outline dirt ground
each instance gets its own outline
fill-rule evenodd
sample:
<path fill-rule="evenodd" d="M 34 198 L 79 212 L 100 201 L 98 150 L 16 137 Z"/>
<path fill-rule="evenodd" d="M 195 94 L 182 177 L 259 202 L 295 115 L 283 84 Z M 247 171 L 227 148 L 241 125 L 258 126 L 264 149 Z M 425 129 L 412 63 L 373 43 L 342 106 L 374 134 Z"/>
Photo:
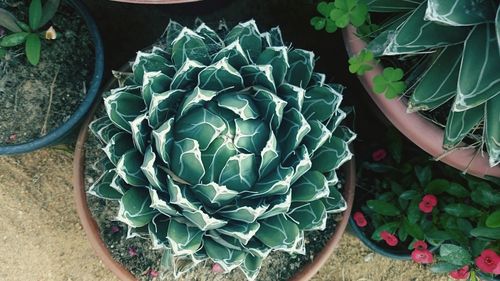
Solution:
<path fill-rule="evenodd" d="M 72 164 L 72 155 L 67 152 L 52 149 L 14 157 L 0 157 L 0 215 L 0 251 L 0 280 L 5 281 L 94 281 L 107 280 L 112 281 L 117 280 L 102 264 L 94 254 L 81 227 L 74 207 L 71 182 Z M 374 254 L 351 235 L 345 235 L 336 253 L 312 281 L 445 281 L 449 278 L 432 275 L 420 266 L 409 262 L 393 261 Z"/>

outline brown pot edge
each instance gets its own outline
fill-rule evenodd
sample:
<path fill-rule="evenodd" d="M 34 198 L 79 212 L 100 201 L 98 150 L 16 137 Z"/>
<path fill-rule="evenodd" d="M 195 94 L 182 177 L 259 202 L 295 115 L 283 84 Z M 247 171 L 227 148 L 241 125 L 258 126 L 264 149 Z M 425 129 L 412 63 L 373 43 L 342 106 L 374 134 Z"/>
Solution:
<path fill-rule="evenodd" d="M 396 128 L 407 137 L 415 144 L 435 158 L 446 155 L 439 160 L 459 170 L 481 178 L 488 176 L 500 177 L 500 165 L 493 167 L 489 167 L 488 157 L 488 153 L 484 151 L 478 151 L 474 149 L 456 149 L 450 152 L 445 151 L 442 147 L 444 136 L 444 130 L 427 120 L 417 113 L 407 113 L 407 107 L 401 99 L 388 100 L 382 95 L 373 92 L 373 84 L 372 80 L 374 76 L 380 74 L 383 70 L 380 65 L 376 65 L 374 69 L 358 77 L 366 91 L 377 106 Z M 359 53 L 367 44 L 355 35 L 355 27 L 349 26 L 342 31 L 345 45 L 349 57 L 353 54 Z"/>

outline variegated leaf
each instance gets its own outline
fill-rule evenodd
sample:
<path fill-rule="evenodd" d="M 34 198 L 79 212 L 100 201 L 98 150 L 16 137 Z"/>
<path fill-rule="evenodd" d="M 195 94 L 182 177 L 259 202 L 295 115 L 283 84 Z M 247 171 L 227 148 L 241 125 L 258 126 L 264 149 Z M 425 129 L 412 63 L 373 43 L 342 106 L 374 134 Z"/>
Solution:
<path fill-rule="evenodd" d="M 308 202 L 320 199 L 328 196 L 330 192 L 325 176 L 321 173 L 315 170 L 310 170 L 296 182 L 291 186 L 292 192 L 292 202 Z"/>
<path fill-rule="evenodd" d="M 121 157 L 126 153 L 134 149 L 134 145 L 130 134 L 122 131 L 114 135 L 103 149 L 109 160 L 116 166 Z"/>
<path fill-rule="evenodd" d="M 274 249 L 284 249 L 282 250 L 290 249 L 296 246 L 300 231 L 298 227 L 294 222 L 283 215 L 279 215 L 272 217 L 268 218 L 258 221 L 261 225 L 259 229 L 255 235 L 257 239 L 258 239 L 267 246 Z"/>
<path fill-rule="evenodd" d="M 174 74 L 171 84 L 171 90 L 180 89 L 186 90 L 195 89 L 199 73 L 205 68 L 205 65 L 197 61 L 187 59 L 178 71 Z"/>
<path fill-rule="evenodd" d="M 131 133 L 130 121 L 132 121 L 138 116 L 145 110 L 145 105 L 143 100 L 140 96 L 126 92 L 115 92 L 109 96 L 104 98 L 104 102 L 107 114 L 110 119 L 115 125 L 124 130 Z"/>
<path fill-rule="evenodd" d="M 175 69 L 165 57 L 152 53 L 146 53 L 139 51 L 133 64 L 132 65 L 132 69 L 134 76 L 135 81 L 138 85 L 142 85 L 143 83 L 144 74 L 148 72 L 160 72 L 164 74 L 169 77 L 173 76 L 175 72 Z"/>
<path fill-rule="evenodd" d="M 277 145 L 277 141 L 274 132 L 271 130 L 265 146 L 261 151 L 260 155 L 261 159 L 259 166 L 259 178 L 262 178 L 270 173 L 275 170 L 280 163 L 280 156 Z"/>
<path fill-rule="evenodd" d="M 207 64 L 210 63 L 208 49 L 203 40 L 203 37 L 188 28 L 184 27 L 179 34 L 176 39 L 173 40 L 172 45 L 172 60 L 178 70 L 184 64 L 187 59 L 197 61 L 203 64 Z"/>
<path fill-rule="evenodd" d="M 312 163 L 312 169 L 322 172 L 328 172 L 332 170 L 338 169 L 341 165 L 352 158 L 352 154 L 349 150 L 347 142 L 333 135 L 326 143 L 315 152 L 311 159 Z"/>
<path fill-rule="evenodd" d="M 144 154 L 146 148 L 150 143 L 151 138 L 150 133 L 150 128 L 148 124 L 147 114 L 142 114 L 137 116 L 134 120 L 130 122 L 131 131 L 132 135 L 132 139 L 135 147 L 140 153 Z"/>
<path fill-rule="evenodd" d="M 227 58 L 229 64 L 234 68 L 238 70 L 242 67 L 250 64 L 245 52 L 238 41 L 234 41 L 234 42 L 223 48 L 213 57 L 212 62 L 213 63 L 217 62 L 225 58 Z"/>
<path fill-rule="evenodd" d="M 309 84 L 313 71 L 315 64 L 314 53 L 312 52 L 300 49 L 295 49 L 290 51 L 288 55 L 289 59 L 289 68 L 285 79 L 287 83 L 300 87 L 305 88 Z"/>
<path fill-rule="evenodd" d="M 244 120 L 239 118 L 235 120 L 236 132 L 234 139 L 234 144 L 241 152 L 256 154 L 260 152 L 265 146 L 267 141 L 266 136 L 268 136 L 270 132 L 268 125 L 260 120 Z"/>
<path fill-rule="evenodd" d="M 209 55 L 213 55 L 216 52 L 224 47 L 224 43 L 217 33 L 212 29 L 205 24 L 206 23 L 202 23 L 196 28 L 195 32 L 201 36 L 202 36 L 202 39 L 207 47 Z"/>
<path fill-rule="evenodd" d="M 305 145 L 310 154 L 311 155 L 315 153 L 317 149 L 327 142 L 330 138 L 332 134 L 331 132 L 324 124 L 317 120 L 312 120 L 308 122 L 312 130 L 306 135 L 304 137 L 301 144 Z"/>
<path fill-rule="evenodd" d="M 329 213 L 339 213 L 345 211 L 347 207 L 347 203 L 346 202 L 340 193 L 335 186 L 330 186 L 330 193 L 328 197 L 326 198 L 322 198 L 321 200 L 326 208 L 328 214 Z"/>
<path fill-rule="evenodd" d="M 199 82 L 198 87 L 205 90 L 220 91 L 227 90 L 229 89 L 235 91 L 243 89 L 243 79 L 239 72 L 233 67 L 229 63 L 227 58 L 224 58 L 219 61 L 207 67 L 200 72 L 198 78 Z"/>
<path fill-rule="evenodd" d="M 294 173 L 294 169 L 290 167 L 284 167 L 278 166 L 275 173 L 270 173 L 262 178 L 254 185 L 252 189 L 246 192 L 248 195 L 245 196 L 245 198 L 255 198 L 266 197 L 274 195 L 279 195 L 286 194 L 289 190 L 292 178 Z"/>
<path fill-rule="evenodd" d="M 245 257 L 245 252 L 229 248 L 222 245 L 209 238 L 204 238 L 204 248 L 209 257 L 215 262 L 219 264 L 225 271 L 230 271 L 240 265 Z"/>
<path fill-rule="evenodd" d="M 202 246 L 203 231 L 202 231 L 196 227 L 191 227 L 183 223 L 178 222 L 174 219 L 170 219 L 170 222 L 168 227 L 167 238 L 175 256 L 183 256 L 193 254 Z"/>
<path fill-rule="evenodd" d="M 171 164 L 170 158 L 170 154 L 173 146 L 174 138 L 173 126 L 174 122 L 174 118 L 170 118 L 159 127 L 151 132 L 151 134 L 154 140 L 155 149 L 161 160 L 165 163 L 168 168 Z"/>
<path fill-rule="evenodd" d="M 201 156 L 200 146 L 196 140 L 187 138 L 179 141 L 175 141 L 172 150 L 171 164 L 171 168 L 175 175 L 188 182 L 191 184 L 195 184 L 199 183 L 204 176 L 205 172 Z"/>
<path fill-rule="evenodd" d="M 272 65 L 272 74 L 275 85 L 281 85 L 285 78 L 285 76 L 289 67 L 288 56 L 288 49 L 285 47 L 267 47 L 259 56 L 256 62 L 257 65 Z"/>
<path fill-rule="evenodd" d="M 132 227 L 137 228 L 142 227 L 148 225 L 153 218 L 157 213 L 154 209 L 150 208 L 151 201 L 147 188 L 133 187 L 126 192 L 123 196 L 119 202 L 119 208 L 118 215 L 117 219 Z"/>
<path fill-rule="evenodd" d="M 148 225 L 149 236 L 150 236 L 152 243 L 152 248 L 157 250 L 161 249 L 165 249 L 169 247 L 167 236 L 168 227 L 170 218 L 161 214 L 157 214 L 151 221 Z"/>
<path fill-rule="evenodd" d="M 238 192 L 228 189 L 225 185 L 220 185 L 214 182 L 211 182 L 207 184 L 198 184 L 192 187 L 194 194 L 196 194 L 198 199 L 206 206 L 216 209 L 220 208 L 235 200 L 234 199 L 238 196 Z"/>
<path fill-rule="evenodd" d="M 302 141 L 305 136 L 310 132 L 311 128 L 307 121 L 301 113 L 294 108 L 292 108 L 284 113 L 284 117 L 277 136 L 280 141 L 281 154 L 282 158 L 286 159 L 291 152 L 295 150 Z"/>
<path fill-rule="evenodd" d="M 279 86 L 277 93 L 280 98 L 284 100 L 287 104 L 285 108 L 285 110 L 287 110 L 293 107 L 294 108 L 299 111 L 302 111 L 302 106 L 304 101 L 305 95 L 305 90 L 299 87 L 290 84 L 284 83 Z"/>
<path fill-rule="evenodd" d="M 424 19 L 446 25 L 457 26 L 462 26 L 475 25 L 492 21 L 495 15 L 495 10 L 499 4 L 489 0 L 483 1 L 457 0 L 453 1 L 439 0 L 427 0 L 427 7 Z"/>
<path fill-rule="evenodd" d="M 326 79 L 326 75 L 323 73 L 313 72 L 311 78 L 311 79 L 307 87 L 308 88 L 319 87 L 323 87 L 325 84 Z"/>
<path fill-rule="evenodd" d="M 253 223 L 266 211 L 269 206 L 268 204 L 261 204 L 257 201 L 253 202 L 247 201 L 248 204 L 240 204 L 242 206 L 236 205 L 221 209 L 218 213 L 219 215 L 232 220 L 239 221 L 247 223 Z"/>
<path fill-rule="evenodd" d="M 256 222 L 251 223 L 247 223 L 235 221 L 231 221 L 230 223 L 221 228 L 217 229 L 218 232 L 225 235 L 230 236 L 239 240 L 242 245 L 246 245 L 249 241 L 255 234 L 259 230 L 260 224 Z"/>
<path fill-rule="evenodd" d="M 184 210 L 182 213 L 183 216 L 189 220 L 199 228 L 200 230 L 205 231 L 211 230 L 213 229 L 217 229 L 227 224 L 227 222 L 228 221 L 215 218 L 206 213 L 201 209 L 200 209 L 192 211 L 188 210 Z"/>
<path fill-rule="evenodd" d="M 199 202 L 195 200 L 195 196 L 193 195 L 191 190 L 185 186 L 178 184 L 172 180 L 172 177 L 168 176 L 167 181 L 168 194 L 170 198 L 170 203 L 179 207 L 183 210 L 196 211 L 202 206 Z"/>
<path fill-rule="evenodd" d="M 294 173 L 291 180 L 291 184 L 293 184 L 311 168 L 312 164 L 310 159 L 308 150 L 305 145 L 300 145 L 295 151 L 294 150 L 282 164 L 286 167 L 290 167 L 294 169 Z"/>
<path fill-rule="evenodd" d="M 368 6 L 370 12 L 401 12 L 413 10 L 418 7 L 420 3 L 428 1 L 426 0 L 364 0 Z"/>
<path fill-rule="evenodd" d="M 159 94 L 168 91 L 170 87 L 172 81 L 172 77 L 170 77 L 160 72 L 144 72 L 144 79 L 142 87 L 142 96 L 146 105 L 149 107 L 152 98 L 155 94 Z"/>
<path fill-rule="evenodd" d="M 303 106 L 302 113 L 307 120 L 317 120 L 323 122 L 329 119 L 332 115 L 338 108 L 342 100 L 342 95 L 334 90 L 328 86 L 321 87 L 314 87 L 308 90 L 307 90 Z"/>
<path fill-rule="evenodd" d="M 170 20 L 166 28 L 165 33 L 165 37 L 167 45 L 165 49 L 166 53 L 171 55 L 172 53 L 172 43 L 178 36 L 183 28 L 183 26 L 177 22 L 172 20 Z"/>
<path fill-rule="evenodd" d="M 180 216 L 180 212 L 177 210 L 175 206 L 169 203 L 170 201 L 170 197 L 168 193 L 166 192 L 162 192 L 155 190 L 157 189 L 149 188 L 150 197 L 151 199 L 151 203 L 150 207 L 154 209 L 167 216 Z"/>
<path fill-rule="evenodd" d="M 266 47 L 281 47 L 285 45 L 282 38 L 282 34 L 281 31 L 279 27 L 273 27 L 267 32 L 265 32 L 261 34 L 261 38 L 263 38 L 263 45 Z"/>
<path fill-rule="evenodd" d="M 485 118 L 485 134 L 486 146 L 488 150 L 489 156 L 489 163 L 491 167 L 500 164 L 500 93 L 495 96 L 486 103 Z"/>
<path fill-rule="evenodd" d="M 271 126 L 272 130 L 276 131 L 279 127 L 282 121 L 283 117 L 283 112 L 286 105 L 286 102 L 280 98 L 275 94 L 265 89 L 258 87 L 254 87 L 255 92 L 253 96 L 254 100 L 261 115 L 260 116 L 265 122 Z"/>
<path fill-rule="evenodd" d="M 180 119 L 193 109 L 202 107 L 205 103 L 213 99 L 217 94 L 217 93 L 213 91 L 203 90 L 197 87 L 193 91 L 186 95 L 179 109 L 177 119 Z"/>
<path fill-rule="evenodd" d="M 250 60 L 255 61 L 259 55 L 261 51 L 262 47 L 262 39 L 260 33 L 254 20 L 252 20 L 242 23 L 240 23 L 231 30 L 225 37 L 224 42 L 228 45 L 236 41 L 239 42 L 243 49 L 247 51 Z"/>
<path fill-rule="evenodd" d="M 93 121 L 91 123 L 89 126 L 90 131 L 96 136 L 104 143 L 107 144 L 113 136 L 119 132 L 121 132 L 121 130 L 115 126 L 114 125 L 111 121 L 108 116 L 104 116 Z"/>
<path fill-rule="evenodd" d="M 225 123 L 219 116 L 204 108 L 199 109 L 191 112 L 178 120 L 175 124 L 175 137 L 179 139 L 193 139 L 197 141 L 200 150 L 206 150 L 214 140 L 216 138 L 226 129 Z"/>
<path fill-rule="evenodd" d="M 144 154 L 144 158 L 141 167 L 142 172 L 146 177 L 150 185 L 155 188 L 161 191 L 166 191 L 167 187 L 167 174 L 164 170 L 160 168 L 157 161 L 157 157 L 152 148 L 153 147 L 149 145 L 146 149 Z"/>
<path fill-rule="evenodd" d="M 240 266 L 240 268 L 248 280 L 252 281 L 256 279 L 258 274 L 259 274 L 260 270 L 263 260 L 261 257 L 252 255 L 253 254 L 247 254 L 243 262 Z"/>
<path fill-rule="evenodd" d="M 354 141 L 357 135 L 350 129 L 346 126 L 340 126 L 333 132 L 333 136 L 337 136 L 336 137 L 341 139 L 347 143 L 348 144 L 352 143 L 352 141 Z"/>
<path fill-rule="evenodd" d="M 120 200 L 123 194 L 119 192 L 110 186 L 113 179 L 116 175 L 116 173 L 114 170 L 110 170 L 102 174 L 100 178 L 89 188 L 88 193 L 103 199 L 112 200 Z"/>
<path fill-rule="evenodd" d="M 167 120 L 174 116 L 176 110 L 175 106 L 181 99 L 186 93 L 182 90 L 171 90 L 154 96 L 153 95 L 149 109 L 148 116 L 148 120 L 149 124 L 153 129 L 157 129 L 163 125 Z"/>
<path fill-rule="evenodd" d="M 144 186 L 148 185 L 147 179 L 143 173 L 141 169 L 143 158 L 142 154 L 136 150 L 131 150 L 122 155 L 116 166 L 116 171 L 119 176 L 128 184 L 134 186 Z"/>
<path fill-rule="evenodd" d="M 293 203 L 288 214 L 291 218 L 297 222 L 299 229 L 308 231 L 315 230 L 324 230 L 326 227 L 327 214 L 325 206 L 323 204 L 320 200 L 304 203 Z"/>
<path fill-rule="evenodd" d="M 500 54 L 500 4 L 497 9 L 495 20 L 495 24 L 496 34 L 497 41 L 499 52 L 499 56 Z"/>
<path fill-rule="evenodd" d="M 241 68 L 240 72 L 244 82 L 245 87 L 259 86 L 268 90 L 272 92 L 276 92 L 276 84 L 274 80 L 273 73 L 273 67 L 270 65 L 248 65 Z"/>
<path fill-rule="evenodd" d="M 273 249 L 267 246 L 259 240 L 254 237 L 250 239 L 246 245 L 246 251 L 251 254 L 258 257 L 265 258 L 271 253 L 272 250 Z"/>
<path fill-rule="evenodd" d="M 254 185 L 257 180 L 256 159 L 254 154 L 247 154 L 241 153 L 230 157 L 221 172 L 219 180 L 219 184 L 227 186 L 229 189 L 234 190 L 239 192 L 251 189 Z"/>
<path fill-rule="evenodd" d="M 267 200 L 270 206 L 269 207 L 266 211 L 265 213 L 260 216 L 260 219 L 262 219 L 278 215 L 287 213 L 291 205 L 292 201 L 292 192 L 290 189 L 287 194 L 283 195 L 274 196 Z"/>
<path fill-rule="evenodd" d="M 231 111 L 237 115 L 243 120 L 256 119 L 258 118 L 260 114 L 257 106 L 250 95 L 244 93 L 243 91 L 238 93 L 228 93 L 222 94 L 217 97 L 217 103 L 219 107 L 225 108 Z"/>
<path fill-rule="evenodd" d="M 237 154 L 237 151 L 230 139 L 223 137 L 217 137 L 212 143 L 206 150 L 202 152 L 202 160 L 205 171 L 205 174 L 201 182 L 212 182 L 218 180 L 222 171 L 226 164 L 229 159 Z"/>
<path fill-rule="evenodd" d="M 458 112 L 451 110 L 449 112 L 446 124 L 445 131 L 443 146 L 446 150 L 452 149 L 458 145 L 465 138 L 468 133 L 480 123 L 484 116 L 485 110 L 484 106 L 478 106 L 465 111 Z"/>
<path fill-rule="evenodd" d="M 332 116 L 332 117 L 325 126 L 332 132 L 336 130 L 336 129 L 342 121 L 346 118 L 347 114 L 342 109 L 338 109 Z"/>

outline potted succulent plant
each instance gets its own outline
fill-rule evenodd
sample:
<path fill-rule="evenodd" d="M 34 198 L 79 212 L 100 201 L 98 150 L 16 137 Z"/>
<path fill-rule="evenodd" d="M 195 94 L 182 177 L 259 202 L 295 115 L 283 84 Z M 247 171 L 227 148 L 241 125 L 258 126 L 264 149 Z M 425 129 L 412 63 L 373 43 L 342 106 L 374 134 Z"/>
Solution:
<path fill-rule="evenodd" d="M 0 151 L 0 155 L 22 153 L 59 143 L 80 123 L 96 98 L 103 71 L 103 49 L 100 36 L 94 21 L 84 5 L 78 0 L 69 0 L 61 2 L 57 0 L 33 0 L 26 6 L 23 1 L 14 3 L 7 1 L 0 2 Z M 21 112 L 26 113 L 24 118 L 18 118 Z"/>
<path fill-rule="evenodd" d="M 365 158 L 372 158 L 361 163 L 359 174 L 359 188 L 364 191 L 355 200 L 350 225 L 354 232 L 366 246 L 383 255 L 398 259 L 411 259 L 418 263 L 429 265 L 431 271 L 438 273 L 446 273 L 454 279 L 474 280 L 478 277 L 485 280 L 494 280 L 495 274 L 500 274 L 500 190 L 500 184 L 462 175 L 457 171 L 441 163 L 430 160 L 417 149 L 403 142 L 398 133 L 391 131 L 385 144 L 373 145 L 364 152 Z"/>
<path fill-rule="evenodd" d="M 121 223 L 115 230 L 127 228 L 121 237 L 146 236 L 157 251 L 149 250 L 140 252 L 156 252 L 157 257 L 147 271 L 157 264 L 166 272 L 177 276 L 203 261 L 212 261 L 214 270 L 228 272 L 238 267 L 249 280 L 255 280 L 264 260 L 273 252 L 304 254 L 306 250 L 305 234 L 331 227 L 333 235 L 311 264 L 295 275 L 294 280 L 308 280 L 326 260 L 338 242 L 346 226 L 354 191 L 353 161 L 339 178 L 336 171 L 352 157 L 348 144 L 356 137 L 353 132 L 340 124 L 347 114 L 339 108 L 343 89 L 342 85 L 325 83 L 325 75 L 314 72 L 315 59 L 313 52 L 285 47 L 278 27 L 261 34 L 253 20 L 236 25 L 230 30 L 217 32 L 201 22 L 194 31 L 171 21 L 160 44 L 148 52 L 139 52 L 132 65 L 132 72 L 116 72 L 119 85 L 104 96 L 105 114 L 91 123 L 90 129 L 103 145 L 104 156 L 97 166 L 102 176 L 86 188 L 84 162 L 87 127 L 82 130 L 75 155 L 74 180 L 78 212 L 85 230 L 102 259 L 123 280 L 138 280 L 142 271 L 132 273 L 114 260 L 102 239 L 115 236 L 103 234 L 101 238 L 93 218 L 101 216 L 103 212 L 89 211 L 85 193 L 109 200 L 106 204 Z M 331 214 L 344 212 L 338 225 L 327 221 Z M 339 191 L 340 181 L 344 186 L 344 199 Z M 121 241 L 117 247 L 126 252 Z M 135 247 L 129 254 L 138 252 Z"/>
<path fill-rule="evenodd" d="M 317 29 L 325 29 L 330 32 L 343 28 L 345 42 L 350 58 L 350 71 L 357 74 L 368 93 L 388 119 L 404 134 L 416 144 L 434 157 L 456 168 L 477 176 L 500 176 L 499 153 L 500 126 L 498 109 L 500 105 L 500 73 L 497 68 L 500 63 L 500 34 L 496 33 L 500 21 L 498 1 L 451 1 L 429 0 L 420 1 L 348 0 L 336 0 L 332 2 L 323 2 L 318 5 L 318 10 L 322 15 L 312 19 L 311 24 Z M 402 98 L 395 98 L 403 94 Z"/>

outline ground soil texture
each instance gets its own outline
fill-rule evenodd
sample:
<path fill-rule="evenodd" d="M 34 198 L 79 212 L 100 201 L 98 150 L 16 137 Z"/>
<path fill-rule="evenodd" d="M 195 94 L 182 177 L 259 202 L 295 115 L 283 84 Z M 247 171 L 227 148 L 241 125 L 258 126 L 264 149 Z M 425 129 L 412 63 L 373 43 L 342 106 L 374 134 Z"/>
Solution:
<path fill-rule="evenodd" d="M 2 243 L 0 259 L 0 281 L 23 281 L 27 280 L 48 281 L 113 281 L 117 280 L 101 263 L 92 250 L 79 223 L 74 204 L 71 182 L 72 165 L 70 153 L 58 150 L 44 150 L 27 155 L 11 157 L 0 157 L 0 214 L 0 238 Z M 422 267 L 411 262 L 393 261 L 375 254 L 365 247 L 355 238 L 350 235 L 344 235 L 338 249 L 312 281 L 444 281 L 449 279 L 443 276 L 433 275 Z M 191 280 L 226 280 L 223 275 L 205 274 Z M 133 259 L 141 259 L 141 253 L 137 254 Z"/>
<path fill-rule="evenodd" d="M 53 19 L 47 26 L 53 25 L 58 35 L 56 40 L 42 40 L 42 49 L 40 62 L 37 66 L 33 66 L 27 62 L 24 52 L 24 46 L 9 48 L 6 56 L 0 60 L 0 145 L 18 144 L 31 141 L 44 135 L 57 128 L 70 118 L 85 96 L 87 88 L 91 79 L 94 64 L 93 60 L 94 50 L 89 32 L 82 18 L 69 6 L 62 5 Z M 0 0 L 0 8 L 4 8 L 15 13 L 18 18 L 25 20 L 27 7 L 24 1 Z M 52 102 L 50 102 L 51 88 L 52 88 Z"/>

